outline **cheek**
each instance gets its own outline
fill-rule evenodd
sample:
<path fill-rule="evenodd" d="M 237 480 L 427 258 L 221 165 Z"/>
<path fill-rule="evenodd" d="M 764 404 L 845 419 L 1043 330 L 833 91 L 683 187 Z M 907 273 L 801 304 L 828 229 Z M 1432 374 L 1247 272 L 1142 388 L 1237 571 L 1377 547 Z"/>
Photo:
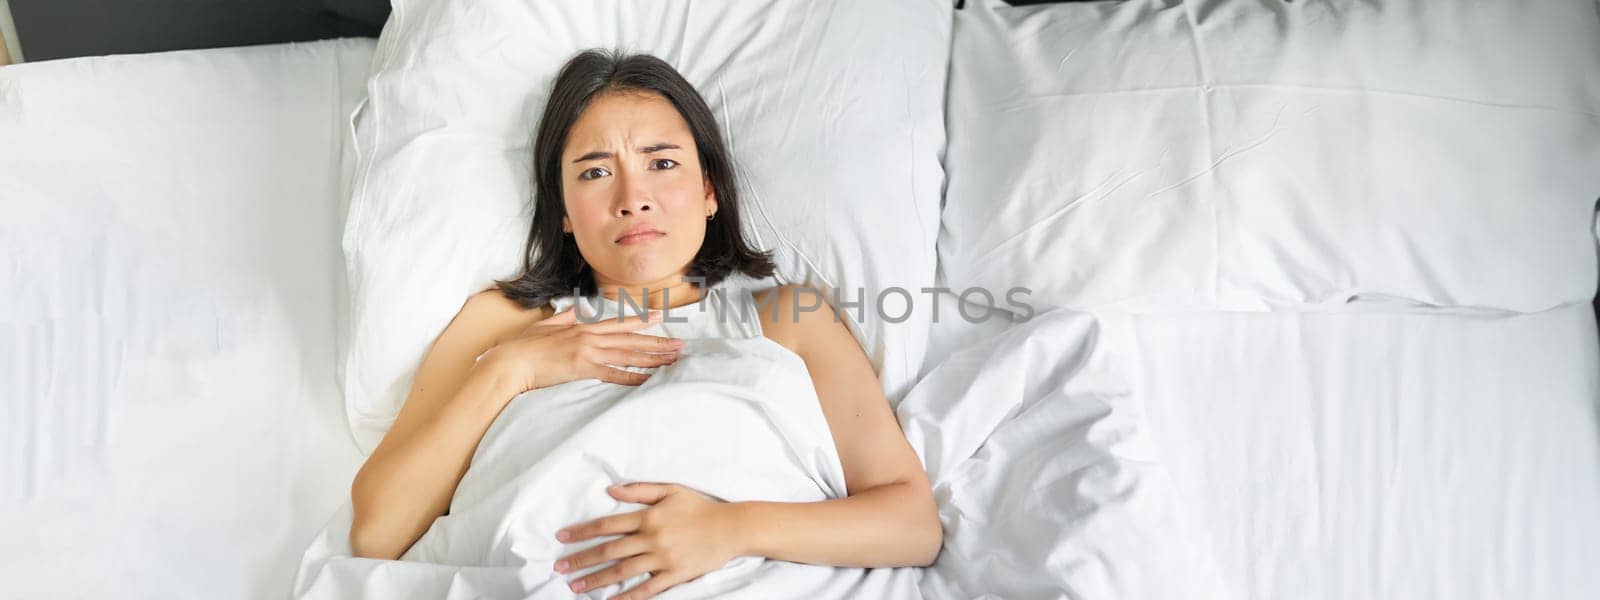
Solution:
<path fill-rule="evenodd" d="M 567 217 L 577 235 L 581 237 L 598 228 L 603 227 L 607 220 L 606 209 L 604 203 L 595 198 L 586 197 L 580 193 L 567 195 L 566 204 Z"/>
<path fill-rule="evenodd" d="M 682 177 L 679 181 L 674 181 L 669 193 L 662 195 L 663 203 L 675 217 L 686 213 L 698 215 L 702 220 L 705 215 L 705 189 L 698 175 Z"/>
<path fill-rule="evenodd" d="M 679 237 L 677 246 L 679 253 L 690 259 L 695 255 L 703 244 L 706 230 L 703 220 L 690 220 L 679 226 L 679 230 L 686 234 Z"/>

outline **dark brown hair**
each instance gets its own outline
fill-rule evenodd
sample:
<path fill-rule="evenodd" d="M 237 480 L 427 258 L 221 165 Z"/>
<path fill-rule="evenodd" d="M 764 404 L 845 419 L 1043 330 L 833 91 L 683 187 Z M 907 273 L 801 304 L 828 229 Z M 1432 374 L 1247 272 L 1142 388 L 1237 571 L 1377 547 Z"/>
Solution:
<path fill-rule="evenodd" d="M 526 309 L 541 306 L 553 298 L 577 291 L 585 296 L 598 292 L 591 273 L 573 238 L 564 234 L 561 225 L 565 215 L 560 160 L 571 128 L 595 97 L 608 92 L 655 92 L 667 98 L 684 118 L 696 143 L 699 160 L 718 200 L 718 217 L 707 224 L 706 236 L 686 275 L 703 279 L 703 286 L 714 285 L 736 270 L 756 278 L 768 277 L 776 270 L 769 253 L 756 250 L 743 238 L 735 174 L 713 113 L 696 89 L 669 64 L 649 54 L 626 54 L 620 51 L 585 50 L 568 61 L 557 76 L 533 141 L 533 219 L 525 250 L 523 271 L 516 279 L 495 282 L 500 291 Z"/>

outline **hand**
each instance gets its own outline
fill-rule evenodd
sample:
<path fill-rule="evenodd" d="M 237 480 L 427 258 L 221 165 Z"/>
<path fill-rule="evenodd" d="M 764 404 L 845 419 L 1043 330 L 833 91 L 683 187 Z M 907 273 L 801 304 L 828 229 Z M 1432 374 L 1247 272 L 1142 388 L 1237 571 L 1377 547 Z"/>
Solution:
<path fill-rule="evenodd" d="M 573 581 L 570 588 L 575 592 L 594 589 L 648 572 L 653 575 L 639 585 L 615 596 L 611 600 L 644 600 L 682 583 L 724 566 L 740 554 L 741 544 L 730 504 L 709 498 L 689 488 L 674 484 L 635 483 L 608 488 L 608 493 L 621 501 L 654 505 L 641 511 L 605 517 L 568 527 L 557 533 L 558 541 L 569 543 L 606 535 L 620 535 L 624 537 L 563 557 L 555 563 L 555 572 L 568 573 L 609 561 L 618 563 Z"/>
<path fill-rule="evenodd" d="M 580 324 L 572 307 L 560 313 L 533 323 L 512 339 L 499 343 L 478 357 L 477 369 L 486 371 L 509 387 L 514 394 L 580 379 L 596 379 L 624 385 L 641 385 L 651 374 L 627 371 L 609 366 L 658 367 L 675 362 L 682 345 L 681 339 L 632 333 L 661 322 L 663 311 L 651 310 L 643 320 L 631 315 L 619 321 L 614 318 Z"/>

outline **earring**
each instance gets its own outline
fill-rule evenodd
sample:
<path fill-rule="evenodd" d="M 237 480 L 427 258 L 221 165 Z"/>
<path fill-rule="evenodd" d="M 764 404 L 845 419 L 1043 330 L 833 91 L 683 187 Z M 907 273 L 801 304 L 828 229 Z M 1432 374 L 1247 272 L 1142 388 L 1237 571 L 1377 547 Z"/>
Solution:
<path fill-rule="evenodd" d="M 715 212 L 709 214 L 707 220 L 710 221 L 714 220 L 715 216 Z"/>

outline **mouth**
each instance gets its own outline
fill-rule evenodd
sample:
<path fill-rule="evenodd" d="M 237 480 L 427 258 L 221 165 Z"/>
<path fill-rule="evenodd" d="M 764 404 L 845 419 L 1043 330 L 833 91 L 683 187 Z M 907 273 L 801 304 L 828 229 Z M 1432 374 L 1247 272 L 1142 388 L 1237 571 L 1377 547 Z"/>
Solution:
<path fill-rule="evenodd" d="M 619 245 L 627 245 L 646 242 L 666 235 L 664 233 L 652 227 L 645 226 L 628 230 L 621 236 L 616 239 L 615 243 Z"/>

